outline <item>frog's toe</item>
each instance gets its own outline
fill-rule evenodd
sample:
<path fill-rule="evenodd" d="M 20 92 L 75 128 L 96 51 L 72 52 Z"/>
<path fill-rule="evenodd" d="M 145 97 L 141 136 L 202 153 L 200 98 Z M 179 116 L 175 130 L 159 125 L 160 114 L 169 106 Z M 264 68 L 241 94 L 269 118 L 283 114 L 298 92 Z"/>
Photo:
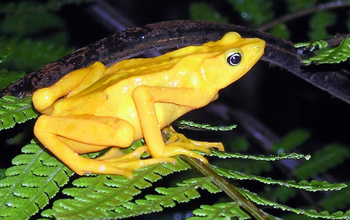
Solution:
<path fill-rule="evenodd" d="M 175 130 L 170 126 L 165 128 L 161 131 L 164 133 L 168 136 L 168 141 L 167 139 L 166 144 L 168 144 L 178 142 L 188 143 L 188 145 L 184 145 L 182 146 L 188 149 L 195 150 L 196 150 L 209 154 L 210 152 L 209 148 L 216 148 L 220 150 L 220 151 L 224 151 L 224 147 L 222 143 L 220 142 L 210 142 L 196 141 L 188 138 L 184 135 L 175 131 Z"/>
<path fill-rule="evenodd" d="M 208 164 L 208 160 L 204 157 L 193 151 L 191 150 L 197 150 L 203 152 L 210 153 L 210 150 L 204 147 L 198 146 L 195 145 L 191 143 L 176 142 L 165 145 L 166 149 L 163 153 L 164 156 L 168 156 L 185 155 L 189 157 L 198 159 L 199 160 L 204 163 Z"/>

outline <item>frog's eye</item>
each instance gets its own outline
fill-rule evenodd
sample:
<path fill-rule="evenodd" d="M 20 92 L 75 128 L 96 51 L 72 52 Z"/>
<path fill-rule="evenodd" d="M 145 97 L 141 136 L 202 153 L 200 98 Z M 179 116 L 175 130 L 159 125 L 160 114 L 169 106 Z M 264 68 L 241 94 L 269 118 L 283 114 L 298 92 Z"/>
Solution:
<path fill-rule="evenodd" d="M 233 52 L 235 53 L 230 53 L 227 57 L 227 63 L 232 66 L 236 66 L 239 65 L 242 59 L 242 54 L 239 52 Z"/>

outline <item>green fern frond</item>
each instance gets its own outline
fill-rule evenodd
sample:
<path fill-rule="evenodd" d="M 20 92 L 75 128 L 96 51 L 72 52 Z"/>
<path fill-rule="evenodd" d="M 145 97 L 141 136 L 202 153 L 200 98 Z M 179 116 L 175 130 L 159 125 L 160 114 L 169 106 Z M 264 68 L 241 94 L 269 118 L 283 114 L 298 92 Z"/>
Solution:
<path fill-rule="evenodd" d="M 52 36 L 60 39 L 53 40 L 47 39 L 43 40 L 39 39 L 34 40 L 32 39 L 21 39 L 13 38 L 9 39 L 2 37 L 0 39 L 1 43 L 12 49 L 11 50 L 11 53 L 3 63 L 1 63 L 1 67 L 6 69 L 20 71 L 24 71 L 28 72 L 33 71 L 73 51 L 73 48 L 67 48 L 64 43 L 66 37 L 58 35 L 59 36 Z M 62 42 L 62 44 L 58 45 L 57 42 Z"/>
<path fill-rule="evenodd" d="M 284 205 L 268 200 L 259 196 L 258 195 L 247 190 L 239 189 L 239 191 L 253 202 L 259 205 L 267 206 L 271 207 L 275 209 L 280 209 L 284 211 L 287 211 L 292 212 L 296 214 L 303 215 L 314 218 L 319 219 L 321 218 L 326 219 L 350 219 L 350 211 L 348 211 L 344 213 L 340 211 L 334 213 L 330 213 L 326 211 L 317 212 L 316 210 L 305 210 L 297 208 L 293 208 L 286 205 Z"/>
<path fill-rule="evenodd" d="M 194 2 L 189 5 L 189 12 L 191 20 L 205 20 L 209 21 L 222 22 L 224 23 L 228 22 L 228 18 L 224 16 L 223 16 L 213 8 L 210 4 L 202 2 Z"/>
<path fill-rule="evenodd" d="M 260 161 L 273 161 L 289 159 L 296 159 L 296 160 L 300 159 L 304 159 L 308 160 L 312 157 L 309 155 L 305 155 L 296 153 L 292 153 L 288 154 L 283 153 L 276 155 L 272 155 L 268 156 L 262 155 L 257 156 L 255 155 L 248 155 L 237 153 L 228 152 L 222 151 L 212 150 L 210 156 L 215 156 L 221 158 L 227 158 L 244 159 L 248 159 Z"/>
<path fill-rule="evenodd" d="M 253 180 L 258 181 L 265 184 L 271 184 L 283 186 L 288 187 L 310 191 L 326 191 L 339 190 L 343 188 L 347 187 L 347 185 L 343 183 L 339 183 L 333 184 L 326 181 L 322 181 L 322 182 L 315 180 L 313 180 L 310 182 L 304 180 L 299 182 L 293 181 L 294 180 L 289 181 L 285 181 L 275 180 L 271 178 L 267 177 L 263 177 L 254 175 L 247 174 L 235 171 L 225 169 L 216 167 L 212 167 L 213 170 L 218 174 L 223 177 L 230 178 L 228 179 L 247 180 Z"/>
<path fill-rule="evenodd" d="M 350 204 L 350 199 L 349 201 L 350 195 L 350 187 L 348 187 L 340 191 L 334 192 L 333 192 L 327 197 L 322 198 L 320 202 L 321 206 L 327 210 L 332 211 L 343 209 Z"/>
<path fill-rule="evenodd" d="M 203 124 L 197 123 L 190 121 L 185 120 L 181 120 L 177 122 L 177 125 L 179 129 L 184 129 L 202 131 L 230 131 L 237 127 L 237 125 L 223 126 L 214 126 L 207 124 Z"/>
<path fill-rule="evenodd" d="M 248 0 L 244 1 L 236 0 L 228 0 L 227 2 L 231 4 L 234 9 L 241 14 L 242 19 L 250 23 L 253 27 L 257 27 L 270 20 L 274 17 L 274 12 L 272 9 L 273 5 L 272 1 L 260 0 Z"/>
<path fill-rule="evenodd" d="M 324 12 L 319 12 L 313 15 L 310 21 L 310 30 L 309 35 L 311 40 L 324 39 L 329 37 L 329 35 L 327 31 L 327 28 L 334 24 L 336 21 L 336 14 L 332 12 L 326 11 L 328 12 L 322 11 Z"/>
<path fill-rule="evenodd" d="M 22 123 L 34 118 L 38 116 L 37 112 L 33 109 L 31 101 L 31 98 L 24 98 L 22 99 L 11 96 L 5 96 L 1 98 L 0 99 L 0 131 L 4 129 L 8 129 L 14 127 L 16 123 Z"/>
<path fill-rule="evenodd" d="M 5 88 L 12 83 L 13 83 L 25 76 L 25 72 L 23 71 L 9 71 L 6 69 L 1 69 L 0 72 L 0 80 L 1 78 L 0 85 L 0 90 L 4 89 Z M 1 59 L 0 62 L 1 64 Z"/>
<path fill-rule="evenodd" d="M 325 172 L 329 169 L 334 167 L 344 161 L 344 159 L 350 156 L 350 149 L 345 146 L 338 144 L 330 144 L 315 152 L 310 160 L 304 163 L 297 167 L 294 173 L 297 178 L 302 179 L 306 179 L 319 174 Z"/>
<path fill-rule="evenodd" d="M 182 203 L 187 202 L 190 200 L 200 197 L 200 195 L 197 190 L 198 188 L 205 189 L 212 193 L 216 193 L 222 191 L 210 181 L 210 177 L 200 177 L 186 180 L 182 183 L 178 183 L 176 187 L 171 187 L 167 188 L 161 187 L 154 189 L 160 194 L 156 195 L 146 195 L 144 199 L 139 199 L 134 202 L 129 202 L 119 206 L 114 210 L 116 212 L 116 216 L 123 218 L 134 216 L 138 213 L 145 214 L 151 213 L 155 211 L 162 211 L 164 207 L 173 207 L 177 204 L 174 202 Z"/>
<path fill-rule="evenodd" d="M 22 148 L 22 154 L 21 154 L 14 158 L 12 162 L 15 165 L 6 170 L 6 177 L 0 180 L 0 218 L 9 219 L 27 219 L 36 213 L 48 204 L 50 199 L 54 197 L 61 187 L 65 185 L 68 181 L 73 172 L 54 157 L 49 154 L 33 141 Z"/>
<path fill-rule="evenodd" d="M 74 188 L 63 189 L 63 193 L 73 197 L 73 199 L 64 199 L 56 201 L 52 209 L 46 210 L 41 214 L 45 217 L 54 217 L 57 219 L 66 219 L 97 218 L 105 217 L 114 218 L 121 216 L 116 214 L 116 209 L 124 205 L 128 202 L 132 200 L 134 196 L 138 195 L 141 191 L 140 189 L 144 189 L 152 186 L 152 183 L 171 173 L 183 171 L 189 169 L 190 166 L 178 158 L 178 164 L 158 164 L 141 168 L 134 172 L 134 176 L 131 180 L 119 175 L 101 175 L 82 177 L 73 182 Z M 132 210 L 130 215 L 136 215 L 141 210 Z"/>
<path fill-rule="evenodd" d="M 337 47 L 331 48 L 329 48 L 318 51 L 317 55 L 303 60 L 304 65 L 309 65 L 313 63 L 320 64 L 334 64 L 343 62 L 349 59 L 350 55 L 350 37 L 346 37 Z M 324 41 L 319 42 L 321 43 L 310 42 L 312 43 L 303 43 L 297 44 L 294 46 L 298 48 L 306 46 L 311 46 L 312 49 L 314 45 L 319 45 L 324 46 Z"/>
<path fill-rule="evenodd" d="M 240 219 L 250 219 L 250 216 L 241 209 L 238 203 L 234 202 L 231 202 L 227 203 L 220 203 L 212 205 L 201 205 L 199 209 L 194 210 L 193 213 L 195 216 L 188 218 L 188 220 L 195 220 L 214 219 L 224 219 L 222 220 L 229 219 L 237 218 Z"/>
<path fill-rule="evenodd" d="M 297 129 L 292 131 L 283 137 L 282 140 L 277 143 L 276 142 L 273 146 L 273 152 L 277 153 L 278 152 L 289 152 L 291 151 L 302 144 L 303 143 L 308 139 L 310 138 L 311 134 L 308 130 L 302 129 Z"/>

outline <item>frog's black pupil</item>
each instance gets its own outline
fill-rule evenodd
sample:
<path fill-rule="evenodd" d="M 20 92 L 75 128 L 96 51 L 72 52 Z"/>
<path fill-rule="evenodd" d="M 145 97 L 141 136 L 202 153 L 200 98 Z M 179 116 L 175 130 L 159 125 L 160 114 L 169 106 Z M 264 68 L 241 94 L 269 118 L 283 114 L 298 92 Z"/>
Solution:
<path fill-rule="evenodd" d="M 230 54 L 227 58 L 227 63 L 232 66 L 236 66 L 240 64 L 242 57 L 241 53 L 235 52 L 237 53 L 234 53 Z"/>

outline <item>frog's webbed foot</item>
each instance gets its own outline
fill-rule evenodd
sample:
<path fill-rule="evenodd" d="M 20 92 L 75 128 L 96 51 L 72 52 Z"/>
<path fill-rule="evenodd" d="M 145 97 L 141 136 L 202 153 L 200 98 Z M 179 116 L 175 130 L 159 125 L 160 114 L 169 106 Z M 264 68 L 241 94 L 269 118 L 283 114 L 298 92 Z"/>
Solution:
<path fill-rule="evenodd" d="M 222 143 L 218 142 L 205 142 L 197 141 L 190 139 L 186 137 L 183 134 L 177 133 L 170 125 L 162 130 L 163 135 L 167 136 L 169 138 L 168 139 L 165 143 L 165 147 L 166 151 L 165 155 L 185 155 L 191 157 L 196 158 L 205 163 L 208 163 L 206 158 L 192 151 L 195 150 L 209 154 L 210 154 L 210 152 L 209 148 L 217 148 L 221 151 L 224 151 L 224 147 Z"/>
<path fill-rule="evenodd" d="M 190 139 L 186 137 L 183 134 L 176 132 L 170 125 L 162 130 L 163 134 L 164 134 L 169 137 L 165 144 L 167 144 L 182 141 L 180 142 L 189 143 L 195 146 L 191 147 L 193 148 L 188 147 L 188 149 L 196 150 L 201 151 L 206 153 L 210 153 L 210 150 L 207 148 L 216 148 L 221 151 L 224 151 L 224 147 L 222 143 L 220 142 L 207 142 L 197 141 Z"/>
<path fill-rule="evenodd" d="M 120 156 L 120 150 L 117 148 L 111 148 L 107 153 L 102 156 L 95 159 L 96 160 L 105 162 L 105 165 L 108 165 L 120 168 L 121 169 L 125 170 L 125 174 L 121 174 L 127 176 L 128 178 L 132 177 L 132 173 L 131 172 L 142 167 L 151 165 L 155 164 L 166 163 L 171 163 L 176 164 L 177 160 L 173 158 L 160 158 L 140 159 L 140 158 L 143 153 L 148 152 L 148 150 L 147 146 L 141 146 L 134 150 L 133 152 Z"/>

